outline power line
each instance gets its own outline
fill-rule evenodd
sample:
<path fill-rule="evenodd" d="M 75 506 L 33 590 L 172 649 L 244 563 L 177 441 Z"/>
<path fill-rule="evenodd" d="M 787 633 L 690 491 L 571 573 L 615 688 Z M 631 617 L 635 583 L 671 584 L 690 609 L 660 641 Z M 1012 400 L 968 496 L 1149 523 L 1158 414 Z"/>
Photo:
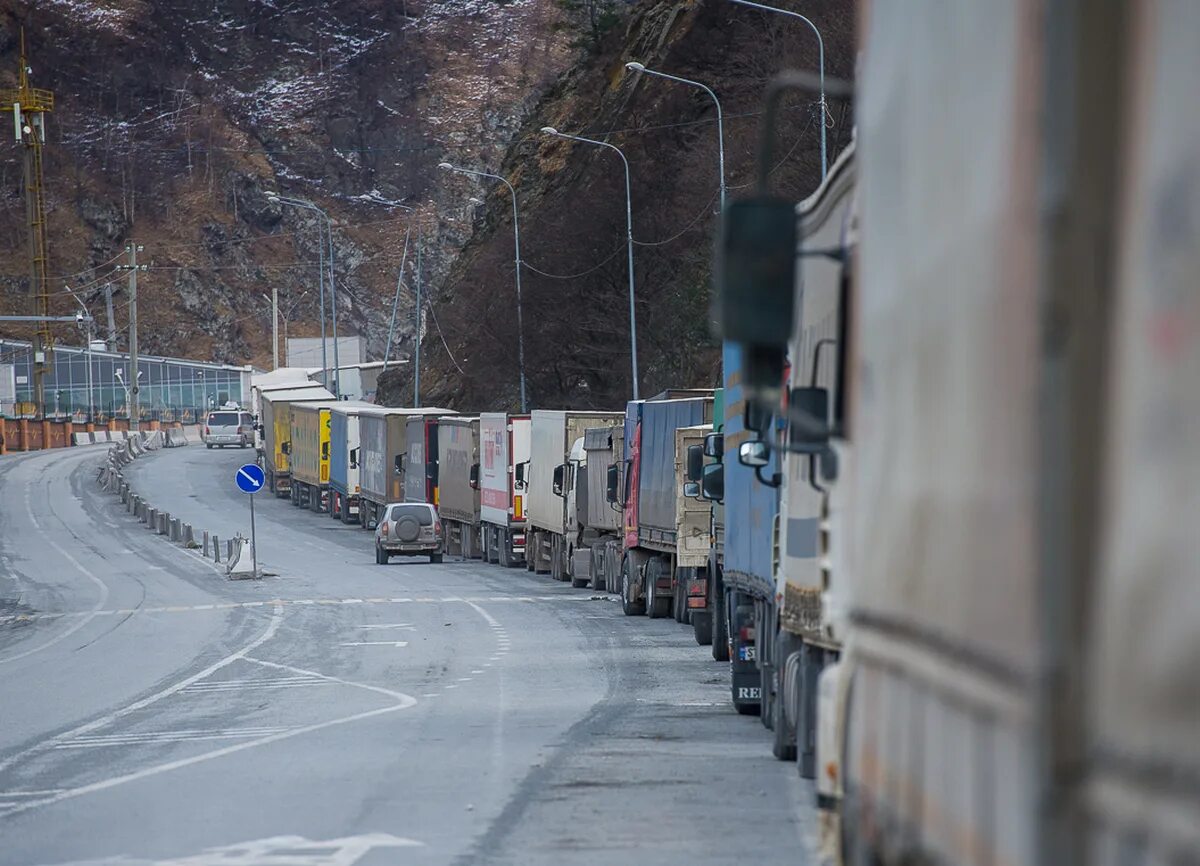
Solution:
<path fill-rule="evenodd" d="M 528 269 L 542 276 L 555 279 L 560 279 L 565 280 L 578 278 L 589 274 L 604 266 L 625 248 L 625 244 L 622 244 L 603 260 L 586 270 L 575 274 L 563 275 L 550 273 L 540 270 L 522 259 L 521 264 Z"/>

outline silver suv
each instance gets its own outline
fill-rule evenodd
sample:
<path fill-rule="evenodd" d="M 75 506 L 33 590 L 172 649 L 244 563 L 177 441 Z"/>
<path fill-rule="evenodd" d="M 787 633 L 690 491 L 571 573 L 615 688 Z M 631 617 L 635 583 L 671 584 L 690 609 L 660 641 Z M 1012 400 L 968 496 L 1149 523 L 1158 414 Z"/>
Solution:
<path fill-rule="evenodd" d="M 444 546 L 443 528 L 435 507 L 425 503 L 401 503 L 389 505 L 382 520 L 378 524 L 375 530 L 376 564 L 387 564 L 391 556 L 402 555 L 428 555 L 432 563 L 442 563 Z"/>
<path fill-rule="evenodd" d="M 208 449 L 217 446 L 236 445 L 245 449 L 253 440 L 253 418 L 249 412 L 231 410 L 220 410 L 209 413 L 202 429 L 202 437 Z"/>

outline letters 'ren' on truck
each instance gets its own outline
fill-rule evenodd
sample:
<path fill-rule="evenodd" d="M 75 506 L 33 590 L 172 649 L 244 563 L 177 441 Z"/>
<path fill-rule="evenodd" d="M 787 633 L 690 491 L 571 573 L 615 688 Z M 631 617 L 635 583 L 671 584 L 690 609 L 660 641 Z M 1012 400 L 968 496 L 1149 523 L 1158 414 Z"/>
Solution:
<path fill-rule="evenodd" d="M 404 485 L 404 500 L 410 502 L 425 502 L 439 507 L 439 449 L 438 445 L 439 423 L 443 416 L 451 416 L 455 414 L 452 410 L 424 409 L 425 414 L 408 418 L 407 425 L 407 453 L 403 461 Z"/>
<path fill-rule="evenodd" d="M 261 392 L 261 425 L 263 437 L 263 454 L 267 488 L 280 497 L 291 496 L 291 411 L 293 403 L 308 402 L 329 405 L 334 401 L 333 395 L 324 388 L 300 388 Z"/>
<path fill-rule="evenodd" d="M 291 501 L 294 506 L 307 508 L 320 514 L 327 509 L 330 453 L 330 407 L 335 401 L 323 402 L 300 402 L 293 404 L 291 414 L 291 439 L 290 456 L 292 472 Z"/>
<path fill-rule="evenodd" d="M 676 459 L 676 433 L 678 429 L 712 423 L 713 391 L 685 392 L 700 395 L 676 399 L 657 399 L 629 402 L 625 416 L 624 541 L 621 590 L 622 606 L 626 616 L 646 613 L 653 618 L 667 616 L 676 600 L 676 572 L 679 556 L 678 516 L 683 495 Z"/>
<path fill-rule="evenodd" d="M 590 581 L 590 573 L 574 574 L 572 561 L 582 541 L 582 526 L 579 519 L 575 490 L 578 466 L 584 457 L 582 437 L 589 428 L 610 426 L 623 421 L 623 412 L 559 410 L 535 410 L 531 415 L 531 450 L 526 475 L 528 490 L 528 537 L 526 557 L 528 566 L 535 572 L 548 573 L 556 580 L 570 580 L 579 587 Z"/>
<path fill-rule="evenodd" d="M 378 411 L 381 407 L 361 401 L 340 401 L 330 407 L 329 513 L 331 517 L 347 524 L 358 521 L 360 482 L 360 416 L 365 412 Z"/>
<path fill-rule="evenodd" d="M 387 505 L 404 501 L 404 465 L 408 452 L 408 421 L 414 416 L 423 416 L 431 413 L 446 414 L 453 410 L 433 408 L 403 408 L 381 407 L 372 411 L 362 410 L 359 419 L 359 484 L 360 488 L 359 521 L 364 528 L 374 528 Z"/>
<path fill-rule="evenodd" d="M 480 418 L 480 507 L 483 558 L 510 568 L 525 562 L 527 520 L 525 511 L 526 489 L 524 469 L 530 458 L 530 416 L 499 413 L 481 413 Z"/>
<path fill-rule="evenodd" d="M 439 513 L 445 532 L 446 553 L 460 555 L 466 558 L 478 558 L 482 555 L 480 509 L 479 458 L 480 421 L 479 417 L 449 416 L 441 419 L 438 432 Z"/>

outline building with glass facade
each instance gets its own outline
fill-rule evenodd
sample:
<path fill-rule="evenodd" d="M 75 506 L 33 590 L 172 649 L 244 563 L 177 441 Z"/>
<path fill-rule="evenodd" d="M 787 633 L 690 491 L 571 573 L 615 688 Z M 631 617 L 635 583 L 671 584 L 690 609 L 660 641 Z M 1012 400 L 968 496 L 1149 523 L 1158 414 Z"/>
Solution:
<path fill-rule="evenodd" d="M 140 380 L 139 403 L 140 417 L 189 421 L 201 417 L 206 410 L 231 402 L 249 407 L 251 368 L 174 358 L 139 355 Z M 105 419 L 111 417 L 128 418 L 130 403 L 128 389 L 131 384 L 128 353 L 55 345 L 52 356 L 52 369 L 45 377 L 46 416 Z M 0 414 L 10 417 L 33 416 L 33 390 L 32 349 L 30 342 L 0 339 Z"/>

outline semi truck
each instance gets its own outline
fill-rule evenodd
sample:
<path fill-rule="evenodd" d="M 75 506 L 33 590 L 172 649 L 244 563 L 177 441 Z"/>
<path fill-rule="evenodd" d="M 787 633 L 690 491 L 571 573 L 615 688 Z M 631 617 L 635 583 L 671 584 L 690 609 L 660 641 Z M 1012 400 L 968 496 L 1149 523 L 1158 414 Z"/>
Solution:
<path fill-rule="evenodd" d="M 260 427 L 263 438 L 263 464 L 267 488 L 279 497 L 289 497 L 291 492 L 291 473 L 289 456 L 291 436 L 291 408 L 294 403 L 314 402 L 329 405 L 334 399 L 333 395 L 322 387 L 314 388 L 305 387 L 261 392 L 261 418 Z"/>
<path fill-rule="evenodd" d="M 738 713 L 750 715 L 761 712 L 761 675 L 759 670 L 756 609 L 774 596 L 775 542 L 777 536 L 778 494 L 771 477 L 778 459 L 773 454 L 768 467 L 753 467 L 743 464 L 737 457 L 741 444 L 758 438 L 758 432 L 747 428 L 747 406 L 743 378 L 743 352 L 737 344 L 725 341 L 722 352 L 724 410 L 722 444 L 724 530 L 720 556 L 720 609 L 729 665 L 731 702 Z"/>
<path fill-rule="evenodd" d="M 624 545 L 623 514 L 618 497 L 608 498 L 610 472 L 613 492 L 621 490 L 624 465 L 624 429 L 623 417 L 620 423 L 587 429 L 583 436 L 582 461 L 576 466 L 577 480 L 581 475 L 583 480 L 575 483 L 575 494 L 588 555 L 587 572 L 591 588 L 612 593 L 619 593 Z M 581 575 L 583 564 L 577 556 L 573 571 L 577 578 Z"/>
<path fill-rule="evenodd" d="M 329 404 L 318 402 L 299 402 L 292 405 L 291 416 L 291 440 L 288 448 L 292 472 L 291 501 L 294 506 L 307 508 L 318 513 L 324 512 L 328 507 L 330 452 L 330 411 Z"/>
<path fill-rule="evenodd" d="M 436 408 L 381 408 L 376 411 L 359 413 L 359 444 L 359 523 L 365 528 L 373 528 L 378 522 L 385 507 L 390 504 L 404 501 L 404 463 L 408 453 L 408 421 L 414 416 L 422 417 L 429 414 L 452 413 L 452 410 Z"/>
<path fill-rule="evenodd" d="M 255 448 L 260 460 L 264 455 L 264 442 L 266 429 L 263 423 L 263 394 L 282 391 L 296 391 L 316 389 L 318 395 L 329 393 L 321 384 L 310 380 L 303 369 L 293 368 L 280 368 L 269 373 L 254 377 L 252 381 L 250 410 L 255 422 Z"/>
<path fill-rule="evenodd" d="M 482 555 L 479 476 L 480 470 L 479 443 L 480 418 L 476 417 L 448 416 L 441 419 L 438 432 L 439 512 L 445 531 L 446 553 L 461 555 L 465 559 L 478 558 Z"/>
<path fill-rule="evenodd" d="M 360 415 L 378 411 L 382 408 L 362 401 L 339 401 L 330 407 L 329 513 L 332 518 L 348 525 L 358 519 L 360 486 L 359 473 L 360 439 Z"/>
<path fill-rule="evenodd" d="M 704 580 L 702 574 L 707 565 L 712 542 L 712 506 L 703 496 L 699 486 L 700 468 L 703 462 L 703 443 L 712 430 L 712 423 L 676 429 L 675 458 L 676 486 L 678 493 L 676 501 L 676 554 L 672 598 L 672 613 L 676 621 L 683 624 L 690 624 L 693 611 L 705 616 Z"/>
<path fill-rule="evenodd" d="M 530 457 L 530 416 L 501 413 L 481 413 L 480 418 L 480 514 L 483 555 L 486 560 L 507 567 L 515 567 L 525 562 L 527 520 L 525 510 L 527 484 L 524 477 L 524 468 Z"/>
<path fill-rule="evenodd" d="M 623 421 L 623 414 L 618 412 L 560 410 L 536 410 L 531 413 L 530 430 L 530 457 L 524 471 L 527 488 L 527 531 L 526 562 L 528 570 L 550 574 L 554 580 L 574 580 L 573 563 L 576 549 L 582 546 L 578 509 L 567 510 L 578 501 L 573 492 L 576 481 L 576 470 L 583 457 L 582 441 L 572 460 L 572 449 L 588 428 L 606 426 Z M 590 573 L 579 575 L 580 586 L 590 579 Z"/>
<path fill-rule="evenodd" d="M 456 414 L 451 410 L 424 410 L 428 413 L 436 411 L 441 414 L 425 414 L 408 418 L 407 424 L 407 452 L 402 462 L 404 478 L 404 500 L 412 502 L 424 502 L 439 506 L 439 448 L 438 444 L 439 422 L 443 416 Z"/>
<path fill-rule="evenodd" d="M 629 401 L 625 415 L 624 449 L 626 466 L 622 495 L 624 546 L 621 577 L 621 601 L 625 615 L 647 614 L 653 619 L 670 613 L 675 592 L 676 568 L 680 553 L 677 516 L 683 492 L 676 466 L 676 429 L 712 422 L 713 393 L 709 391 L 698 397 Z M 616 500 L 615 474 L 609 469 L 609 495 Z"/>

